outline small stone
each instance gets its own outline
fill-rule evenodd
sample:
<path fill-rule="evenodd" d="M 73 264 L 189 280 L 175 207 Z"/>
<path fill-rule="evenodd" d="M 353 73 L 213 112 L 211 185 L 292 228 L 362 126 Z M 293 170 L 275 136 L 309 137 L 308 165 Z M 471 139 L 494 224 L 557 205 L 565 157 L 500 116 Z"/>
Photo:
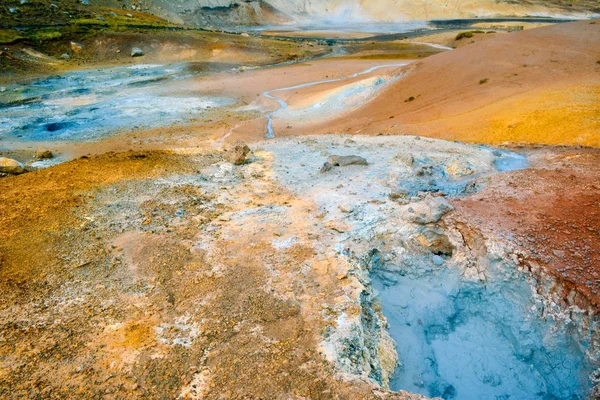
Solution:
<path fill-rule="evenodd" d="M 462 177 L 474 174 L 476 170 L 468 162 L 459 160 L 453 160 L 447 165 L 446 170 L 448 174 L 458 178 L 458 177 Z"/>
<path fill-rule="evenodd" d="M 321 173 L 325 173 L 331 170 L 333 167 L 329 162 L 325 162 L 321 168 L 319 172 Z"/>
<path fill-rule="evenodd" d="M 435 197 L 428 194 L 425 199 L 415 204 L 410 207 L 406 208 L 406 218 L 410 221 L 417 224 L 422 225 L 439 222 L 443 216 L 454 209 L 446 199 L 442 197 Z"/>
<path fill-rule="evenodd" d="M 368 165 L 367 160 L 362 157 L 353 155 L 347 156 L 340 156 L 332 155 L 328 157 L 327 162 L 333 166 L 337 166 L 342 167 L 353 165 Z"/>
<path fill-rule="evenodd" d="M 389 196 L 390 200 L 397 202 L 401 204 L 408 204 L 409 202 L 410 195 L 407 191 L 400 189 L 398 190 L 390 193 Z"/>
<path fill-rule="evenodd" d="M 25 172 L 24 168 L 22 164 L 15 160 L 4 157 L 0 157 L 0 173 L 12 174 L 13 175 L 21 174 Z"/>
<path fill-rule="evenodd" d="M 240 165 L 244 164 L 247 160 L 248 155 L 251 151 L 247 144 L 241 141 L 236 141 L 226 152 L 225 158 L 229 161 L 235 165 Z"/>
<path fill-rule="evenodd" d="M 67 53 L 65 53 L 61 55 L 60 58 L 66 61 L 69 61 L 70 59 L 70 55 Z"/>
<path fill-rule="evenodd" d="M 350 213 L 354 212 L 354 207 L 353 207 L 349 205 L 339 205 L 338 207 L 341 212 L 346 213 Z"/>
<path fill-rule="evenodd" d="M 405 153 L 398 153 L 392 158 L 401 162 L 407 166 L 412 166 L 414 162 L 414 158 L 411 154 Z"/>
<path fill-rule="evenodd" d="M 49 150 L 43 150 L 45 151 L 41 151 L 36 154 L 36 158 L 39 160 L 44 160 L 51 159 L 54 157 L 53 153 Z"/>
<path fill-rule="evenodd" d="M 416 175 L 419 176 L 431 176 L 433 173 L 433 168 L 432 166 L 424 165 L 426 166 L 421 166 L 416 168 L 415 171 Z"/>
<path fill-rule="evenodd" d="M 71 42 L 70 44 L 71 46 L 71 50 L 77 54 L 81 53 L 83 49 L 83 45 L 79 43 L 75 42 Z"/>
<path fill-rule="evenodd" d="M 131 51 L 131 57 L 139 57 L 144 56 L 144 53 L 142 49 L 138 47 L 133 47 Z"/>

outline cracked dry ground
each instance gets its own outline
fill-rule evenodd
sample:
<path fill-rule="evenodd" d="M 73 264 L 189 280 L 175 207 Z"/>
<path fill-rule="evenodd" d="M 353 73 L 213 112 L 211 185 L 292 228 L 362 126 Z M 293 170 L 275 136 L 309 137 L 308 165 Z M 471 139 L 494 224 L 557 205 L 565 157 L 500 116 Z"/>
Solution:
<path fill-rule="evenodd" d="M 319 341 L 327 324 L 327 305 L 354 288 L 353 277 L 340 278 L 348 263 L 321 255 L 314 221 L 320 218 L 313 205 L 287 194 L 269 178 L 268 161 L 238 168 L 222 162 L 221 153 L 181 154 L 162 152 L 130 152 L 83 158 L 48 169 L 0 180 L 0 397 L 7 398 L 225 398 L 422 398 L 411 395 L 386 393 L 366 380 L 342 380 L 319 352 Z M 219 177 L 222 169 L 234 180 L 208 179 L 204 173 Z M 292 231 L 298 242 L 286 243 L 285 236 Z"/>

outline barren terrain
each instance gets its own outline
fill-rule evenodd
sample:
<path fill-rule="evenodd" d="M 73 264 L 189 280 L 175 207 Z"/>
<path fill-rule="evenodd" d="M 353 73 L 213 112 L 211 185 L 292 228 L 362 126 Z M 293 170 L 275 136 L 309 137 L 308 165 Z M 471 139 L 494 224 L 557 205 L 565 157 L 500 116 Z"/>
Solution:
<path fill-rule="evenodd" d="M 380 2 L 336 3 L 327 9 L 324 2 L 248 2 L 236 7 L 216 1 L 198 4 L 211 10 L 174 10 L 156 2 L 123 2 L 124 9 L 113 11 L 114 2 L 64 3 L 65 10 L 91 23 L 60 21 L 53 27 L 16 29 L 16 25 L 51 17 L 56 9 L 43 1 L 30 0 L 32 13 L 16 16 L 2 38 L 0 86 L 0 398 L 367 399 L 597 399 L 600 391 L 600 20 L 586 20 L 510 32 L 482 25 L 476 30 L 449 29 L 430 35 L 362 40 L 366 31 L 325 33 L 321 39 L 262 37 L 258 34 L 198 30 L 174 22 L 221 24 L 225 21 L 301 20 L 316 15 L 340 18 L 391 18 L 410 11 L 413 18 L 485 13 L 557 12 L 588 13 L 595 6 L 589 2 L 471 2 L 412 4 L 385 9 Z"/>

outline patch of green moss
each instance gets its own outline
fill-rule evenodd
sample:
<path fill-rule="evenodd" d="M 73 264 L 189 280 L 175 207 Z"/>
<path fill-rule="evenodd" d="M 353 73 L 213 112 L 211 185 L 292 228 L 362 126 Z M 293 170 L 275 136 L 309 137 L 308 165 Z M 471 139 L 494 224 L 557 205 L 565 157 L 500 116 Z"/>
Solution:
<path fill-rule="evenodd" d="M 484 31 L 480 30 L 472 30 L 474 31 L 469 31 L 461 32 L 457 35 L 455 39 L 457 40 L 461 40 L 464 38 L 472 38 L 474 34 L 479 33 L 485 33 Z"/>
<path fill-rule="evenodd" d="M 9 44 L 14 42 L 23 38 L 17 31 L 11 30 L 0 30 L 0 44 Z"/>
<path fill-rule="evenodd" d="M 47 29 L 42 29 L 31 31 L 29 34 L 29 38 L 36 42 L 41 43 L 54 40 L 61 38 L 63 34 L 57 29 L 49 28 Z"/>

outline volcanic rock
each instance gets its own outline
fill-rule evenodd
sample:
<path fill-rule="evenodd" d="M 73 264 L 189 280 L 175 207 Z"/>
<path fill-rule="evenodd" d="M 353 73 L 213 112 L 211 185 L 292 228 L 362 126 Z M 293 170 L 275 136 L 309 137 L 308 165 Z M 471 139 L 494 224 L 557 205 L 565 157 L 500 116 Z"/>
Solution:
<path fill-rule="evenodd" d="M 226 159 L 235 165 L 240 165 L 244 164 L 247 160 L 247 156 L 251 151 L 247 144 L 241 141 L 237 141 L 227 150 L 225 155 Z"/>
<path fill-rule="evenodd" d="M 23 173 L 25 171 L 23 165 L 16 160 L 4 157 L 0 157 L 0 173 L 12 174 L 14 175 Z"/>

